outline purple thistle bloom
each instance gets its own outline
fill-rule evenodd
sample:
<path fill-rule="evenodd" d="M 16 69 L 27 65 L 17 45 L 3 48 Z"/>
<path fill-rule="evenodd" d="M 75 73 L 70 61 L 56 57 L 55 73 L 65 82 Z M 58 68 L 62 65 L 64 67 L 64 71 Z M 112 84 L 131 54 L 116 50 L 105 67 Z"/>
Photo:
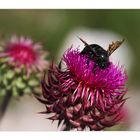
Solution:
<path fill-rule="evenodd" d="M 109 68 L 102 69 L 97 66 L 95 66 L 95 62 L 90 60 L 85 56 L 81 55 L 79 50 L 74 50 L 71 48 L 64 53 L 62 60 L 65 64 L 67 68 L 61 68 L 61 65 L 57 66 L 54 64 L 51 65 L 48 72 L 48 80 L 46 83 L 45 76 L 41 83 L 42 85 L 42 90 L 44 99 L 37 98 L 46 106 L 46 111 L 42 113 L 48 113 L 46 114 L 53 113 L 54 115 L 48 119 L 55 120 L 59 120 L 58 127 L 62 123 L 64 128 L 62 130 L 70 130 L 72 129 L 83 130 L 87 127 L 91 130 L 101 130 L 106 127 L 110 127 L 116 124 L 123 118 L 122 107 L 126 99 L 123 98 L 127 90 L 125 84 L 127 80 L 127 76 L 125 71 L 123 67 L 116 66 L 110 62 Z"/>
<path fill-rule="evenodd" d="M 22 37 L 14 36 L 16 35 L 12 36 L 10 40 L 8 40 L 5 44 L 5 50 L 2 52 L 0 52 L 0 58 L 8 58 L 7 61 L 8 61 L 8 65 L 11 65 L 19 68 L 22 69 L 23 65 L 27 73 L 28 78 L 32 72 L 40 71 L 44 71 L 44 70 L 48 65 L 48 61 L 45 60 L 45 58 L 48 54 L 48 52 L 43 51 L 42 48 L 43 46 L 39 43 L 34 43 L 31 38 L 20 36 Z"/>

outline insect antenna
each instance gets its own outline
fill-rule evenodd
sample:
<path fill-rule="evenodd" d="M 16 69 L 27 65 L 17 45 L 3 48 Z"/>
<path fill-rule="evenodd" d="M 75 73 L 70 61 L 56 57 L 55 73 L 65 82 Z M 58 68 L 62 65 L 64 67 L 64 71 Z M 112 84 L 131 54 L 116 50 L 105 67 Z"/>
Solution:
<path fill-rule="evenodd" d="M 77 36 L 84 44 L 86 46 L 88 46 L 88 43 L 87 43 L 81 38 Z"/>
<path fill-rule="evenodd" d="M 90 45 L 87 43 L 81 38 L 77 36 L 85 45 L 87 47 L 93 52 L 95 53 L 93 54 L 96 54 L 96 57 L 97 55 L 96 51 L 93 50 L 91 46 L 92 45 Z"/>

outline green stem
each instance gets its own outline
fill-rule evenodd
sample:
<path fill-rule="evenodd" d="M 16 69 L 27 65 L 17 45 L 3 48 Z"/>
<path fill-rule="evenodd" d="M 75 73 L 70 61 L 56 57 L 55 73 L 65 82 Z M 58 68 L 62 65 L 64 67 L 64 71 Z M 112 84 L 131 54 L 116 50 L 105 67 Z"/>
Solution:
<path fill-rule="evenodd" d="M 12 92 L 7 92 L 7 93 L 4 97 L 0 106 L 0 120 L 1 122 L 7 109 L 10 102 L 12 96 Z"/>

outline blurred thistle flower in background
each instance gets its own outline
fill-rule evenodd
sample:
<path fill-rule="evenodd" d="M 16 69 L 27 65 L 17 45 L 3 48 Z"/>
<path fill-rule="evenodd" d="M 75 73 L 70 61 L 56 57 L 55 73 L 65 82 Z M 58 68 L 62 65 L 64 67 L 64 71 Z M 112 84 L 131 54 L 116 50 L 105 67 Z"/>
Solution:
<path fill-rule="evenodd" d="M 127 80 L 127 76 L 126 72 L 122 66 L 121 67 L 110 62 L 111 63 L 109 67 L 103 70 L 96 65 L 94 61 L 90 60 L 85 56 L 81 55 L 79 50 L 71 48 L 65 52 L 59 65 L 58 66 L 53 63 L 50 66 L 48 72 L 47 81 L 46 83 L 45 75 L 41 82 L 42 88 L 43 98 L 37 97 L 38 100 L 46 106 L 46 111 L 40 113 L 53 114 L 47 119 L 54 120 L 58 120 L 58 127 L 61 123 L 62 127 L 61 130 L 65 130 L 65 131 L 74 129 L 81 130 L 85 130 L 87 127 L 90 130 L 101 130 L 107 127 L 110 127 L 114 125 L 119 123 L 123 119 L 124 115 L 123 110 L 123 105 L 127 99 L 123 97 L 127 91 L 125 84 Z M 62 67 L 62 63 L 64 63 L 66 67 Z"/>
<path fill-rule="evenodd" d="M 7 42 L 5 47 L 6 47 L 4 52 L 1 52 L 0 55 L 1 58 L 7 58 L 8 65 L 11 65 L 15 67 L 16 68 L 22 69 L 22 68 L 26 70 L 28 77 L 30 73 L 34 71 L 36 72 L 37 70 L 39 71 L 43 71 L 46 67 L 48 64 L 48 62 L 44 59 L 46 55 L 47 52 L 42 51 L 42 45 L 38 43 L 33 44 L 35 43 L 31 40 L 33 39 L 28 38 L 13 36 L 10 41 Z"/>
<path fill-rule="evenodd" d="M 2 46 L 0 46 L 1 47 L 0 56 L 0 85 L 1 89 L 0 94 L 1 98 L 3 98 L 0 108 L 0 118 L 2 118 L 9 102 L 12 96 L 18 97 L 24 95 L 25 93 L 29 94 L 33 93 L 35 94 L 39 94 L 39 89 L 41 72 L 43 72 L 46 67 L 47 67 L 49 62 L 44 58 L 48 55 L 48 54 L 49 53 L 42 50 L 42 45 L 39 43 L 34 43 L 31 38 L 26 38 L 22 36 L 20 37 L 16 36 L 12 36 L 10 40 L 4 42 Z"/>

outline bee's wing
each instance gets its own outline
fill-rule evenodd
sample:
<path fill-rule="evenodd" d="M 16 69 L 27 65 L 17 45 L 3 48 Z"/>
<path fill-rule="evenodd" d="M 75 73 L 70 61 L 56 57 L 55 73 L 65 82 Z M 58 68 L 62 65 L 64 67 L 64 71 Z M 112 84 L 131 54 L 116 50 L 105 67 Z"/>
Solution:
<path fill-rule="evenodd" d="M 124 39 L 121 41 L 112 42 L 112 44 L 110 44 L 107 51 L 109 56 L 118 48 L 120 47 L 120 46 L 124 41 Z"/>

